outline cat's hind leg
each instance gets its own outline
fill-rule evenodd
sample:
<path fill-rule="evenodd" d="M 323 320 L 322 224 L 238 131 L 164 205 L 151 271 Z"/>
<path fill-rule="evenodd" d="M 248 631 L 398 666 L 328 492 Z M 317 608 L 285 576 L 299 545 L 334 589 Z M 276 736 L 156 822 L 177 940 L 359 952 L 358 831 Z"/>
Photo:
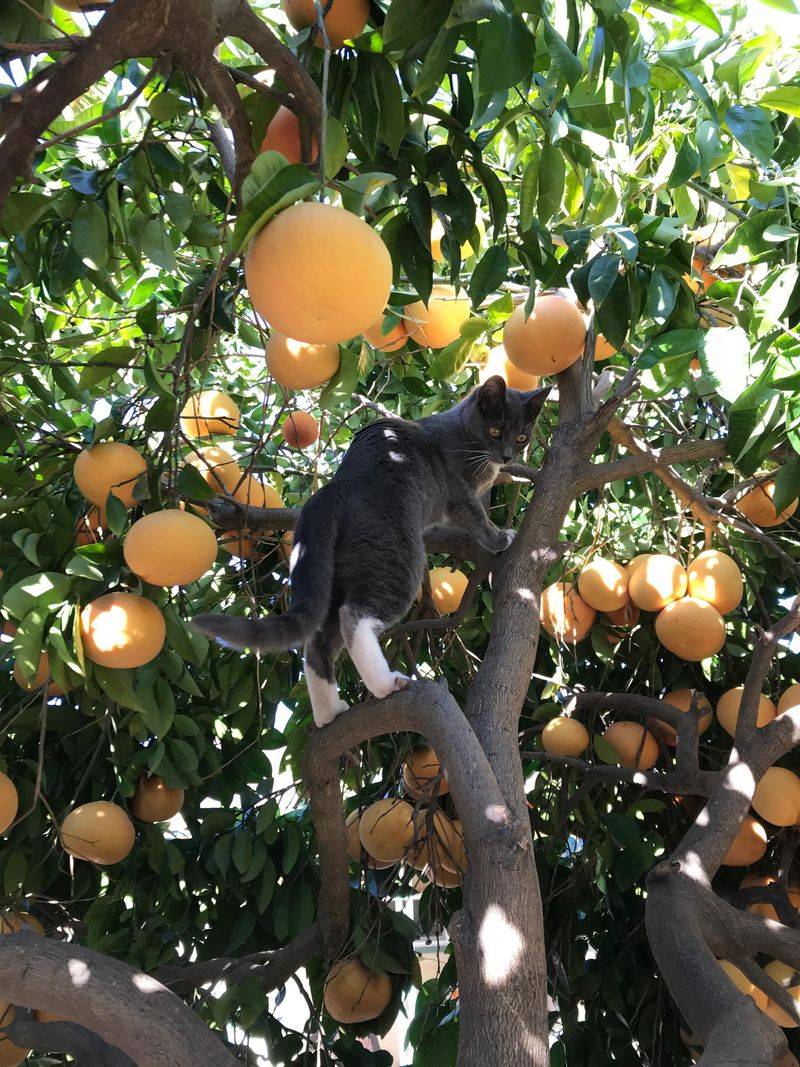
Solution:
<path fill-rule="evenodd" d="M 352 660 L 366 687 L 375 697 L 382 698 L 397 690 L 404 688 L 410 683 L 411 679 L 399 672 L 391 670 L 378 641 L 379 634 L 390 624 L 368 613 L 368 609 L 348 600 L 340 610 L 341 628 L 345 644 Z"/>
<path fill-rule="evenodd" d="M 314 721 L 317 727 L 322 727 L 332 722 L 337 715 L 349 709 L 347 703 L 340 699 L 335 674 L 335 660 L 343 644 L 341 628 L 338 617 L 334 614 L 328 618 L 323 626 L 311 639 L 305 647 L 303 659 L 307 685 L 311 702 Z"/>

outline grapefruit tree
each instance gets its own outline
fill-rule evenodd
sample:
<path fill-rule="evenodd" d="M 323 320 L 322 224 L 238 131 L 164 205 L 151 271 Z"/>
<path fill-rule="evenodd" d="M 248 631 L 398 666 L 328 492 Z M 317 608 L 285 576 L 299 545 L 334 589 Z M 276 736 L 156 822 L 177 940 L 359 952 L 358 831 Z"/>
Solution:
<path fill-rule="evenodd" d="M 380 1044 L 404 1005 L 414 1007 L 402 1062 L 416 1065 L 797 1064 L 800 1013 L 799 686 L 800 305 L 798 199 L 800 73 L 794 0 L 774 0 L 755 11 L 709 1 L 291 0 L 7 0 L 0 11 L 0 730 L 0 1063 L 231 1064 L 235 1062 L 389 1064 Z M 348 660 L 338 670 L 350 710 L 316 731 L 298 655 L 255 657 L 212 646 L 190 625 L 197 612 L 271 613 L 286 608 L 293 529 L 301 505 L 331 474 L 356 431 L 380 415 L 416 418 L 448 407 L 493 373 L 517 388 L 553 387 L 524 457 L 504 469 L 485 506 L 518 537 L 505 555 L 490 557 L 457 527 L 427 530 L 430 568 L 410 616 L 386 637 L 389 659 L 415 683 L 382 701 L 368 700 Z M 437 975 L 423 978 L 417 956 L 436 937 L 441 945 Z M 286 987 L 302 990 L 299 1019 L 285 1014 Z"/>

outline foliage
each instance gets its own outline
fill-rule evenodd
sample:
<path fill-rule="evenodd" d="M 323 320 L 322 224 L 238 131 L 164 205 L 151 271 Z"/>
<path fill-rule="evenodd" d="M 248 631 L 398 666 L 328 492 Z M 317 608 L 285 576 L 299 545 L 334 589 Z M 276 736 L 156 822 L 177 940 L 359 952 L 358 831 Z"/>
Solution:
<path fill-rule="evenodd" d="M 19 786 L 22 813 L 0 852 L 4 905 L 30 908 L 47 926 L 150 971 L 185 956 L 229 956 L 281 946 L 314 921 L 317 889 L 313 835 L 302 792 L 275 790 L 274 768 L 297 769 L 312 718 L 297 656 L 253 658 L 209 646 L 185 622 L 201 610 L 279 609 L 286 601 L 288 573 L 278 537 L 267 538 L 261 558 L 239 562 L 223 550 L 211 574 L 179 593 L 141 586 L 122 561 L 121 540 L 138 513 L 204 496 L 183 462 L 192 449 L 177 419 L 187 395 L 202 387 L 221 387 L 242 406 L 242 428 L 233 442 L 241 467 L 264 474 L 292 508 L 328 477 L 356 431 L 374 417 L 362 395 L 412 419 L 445 408 L 465 392 L 513 306 L 513 293 L 570 285 L 582 301 L 594 300 L 598 328 L 619 351 L 610 364 L 619 371 L 640 353 L 641 381 L 630 412 L 638 430 L 656 448 L 686 436 L 728 436 L 730 457 L 703 472 L 704 489 L 715 497 L 782 457 L 778 508 L 800 493 L 800 378 L 797 169 L 800 152 L 800 57 L 779 32 L 734 6 L 686 0 L 641 5 L 612 0 L 558 4 L 496 0 L 393 0 L 384 19 L 330 59 L 327 190 L 378 228 L 396 264 L 392 310 L 429 291 L 437 274 L 465 285 L 474 311 L 461 339 L 437 353 L 413 345 L 385 356 L 358 339 L 342 346 L 339 376 L 320 393 L 287 398 L 265 372 L 263 330 L 249 307 L 239 259 L 220 263 L 272 211 L 318 188 L 308 169 L 260 160 L 239 219 L 210 132 L 214 111 L 180 70 L 166 75 L 133 60 L 96 85 L 51 127 L 32 176 L 12 194 L 0 220 L 0 550 L 2 611 L 18 631 L 2 648 L 2 766 Z M 688 1064 L 677 1016 L 649 953 L 642 922 L 644 874 L 687 826 L 683 807 L 618 785 L 579 790 L 577 776 L 533 757 L 525 758 L 550 945 L 555 1064 Z M 521 724 L 525 749 L 571 686 L 650 693 L 696 684 L 713 699 L 745 677 L 751 625 L 776 614 L 789 591 L 779 557 L 742 533 L 718 538 L 741 561 L 749 587 L 718 659 L 685 665 L 659 647 L 648 620 L 615 647 L 601 625 L 575 651 L 542 641 Z M 620 560 L 657 547 L 688 558 L 703 536 L 661 482 L 651 477 L 613 483 L 577 501 L 562 535 L 576 546 L 551 575 L 571 574 L 590 546 Z M 103 871 L 67 859 L 58 845 L 57 822 L 76 801 L 130 797 L 143 771 L 188 790 L 179 833 L 137 824 L 138 842 L 128 861 Z M 424 890 L 418 927 L 387 905 L 412 891 L 409 876 L 391 871 L 353 880 L 354 944 L 371 967 L 392 974 L 397 995 L 378 1029 L 389 1028 L 402 991 L 417 980 L 411 940 L 442 925 L 458 903 L 458 891 Z M 114 587 L 143 592 L 165 610 L 169 638 L 157 660 L 135 673 L 98 668 L 84 661 L 75 629 L 81 606 Z M 107 536 L 76 548 L 75 527 L 88 509 L 70 475 L 78 449 L 105 439 L 126 440 L 148 456 L 148 475 L 133 513 L 109 506 Z M 254 982 L 197 1005 L 217 1027 L 235 1023 L 242 1041 L 266 1038 L 273 1063 L 307 1063 L 313 1038 L 287 1030 Z M 492 593 L 486 586 L 456 633 L 413 633 L 412 650 L 419 669 L 442 675 L 462 700 L 492 625 Z M 420 992 L 410 1032 L 414 1064 L 454 1063 L 453 962 Z M 371 742 L 345 776 L 349 809 L 396 790 L 409 736 Z M 85 30 L 92 19 L 14 0 L 0 12 L 0 40 L 11 43 Z M 320 447 L 301 455 L 286 448 L 278 426 L 293 403 L 309 408 L 322 422 Z M 30 675 L 43 649 L 68 696 L 47 701 L 11 680 L 14 660 Z M 383 1063 L 324 1016 L 325 1056 L 349 1064 Z M 491 513 L 502 527 L 515 524 L 530 492 L 514 483 L 496 488 Z M 275 101 L 248 86 L 240 90 L 259 145 Z M 769 679 L 773 697 L 800 676 L 796 655 L 784 650 Z M 248 74 L 261 68 L 245 47 L 229 40 L 218 58 Z M 4 61 L 0 92 L 50 60 Z M 719 272 L 699 294 L 689 282 L 698 248 Z M 702 747 L 706 766 L 719 766 L 729 740 L 717 726 Z M 321 77 L 322 51 L 286 33 L 316 78 Z M 348 661 L 341 668 L 343 696 L 354 704 L 363 692 Z M 429 233 L 435 218 L 444 226 L 444 264 L 432 261 Z M 796 557 L 797 522 L 774 532 Z M 538 464 L 550 415 L 542 418 L 529 462 Z M 321 971 L 309 976 L 316 1013 L 320 1010 Z M 196 312 L 192 306 L 212 277 L 215 295 Z M 285 24 L 277 7 L 255 4 L 272 23 Z M 595 459 L 611 458 L 615 447 L 604 437 Z M 739 883 L 735 868 L 721 875 L 726 889 Z M 406 663 L 409 649 L 397 642 L 389 652 Z M 777 5 L 794 25 L 792 0 Z"/>

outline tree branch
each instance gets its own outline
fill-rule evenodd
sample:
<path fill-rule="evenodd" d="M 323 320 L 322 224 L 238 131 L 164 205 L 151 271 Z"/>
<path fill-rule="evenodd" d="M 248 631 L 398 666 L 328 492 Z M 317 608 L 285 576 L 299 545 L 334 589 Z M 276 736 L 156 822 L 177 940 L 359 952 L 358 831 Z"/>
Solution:
<path fill-rule="evenodd" d="M 8 1038 L 19 1048 L 39 1049 L 51 1053 L 59 1053 L 71 1056 L 79 1063 L 92 1063 L 94 1067 L 137 1067 L 136 1063 L 120 1049 L 105 1042 L 93 1032 L 78 1024 L 66 1021 L 50 1022 L 39 1022 L 30 1018 L 20 1017 L 22 1013 L 17 1013 L 7 1031 Z"/>

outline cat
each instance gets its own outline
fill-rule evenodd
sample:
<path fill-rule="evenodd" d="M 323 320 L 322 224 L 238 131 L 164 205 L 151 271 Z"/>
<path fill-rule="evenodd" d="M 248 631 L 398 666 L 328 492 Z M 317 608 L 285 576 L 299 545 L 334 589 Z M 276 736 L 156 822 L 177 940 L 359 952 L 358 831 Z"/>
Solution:
<path fill-rule="evenodd" d="M 333 665 L 344 644 L 367 689 L 378 699 L 408 684 L 410 678 L 390 669 L 378 641 L 379 635 L 405 615 L 419 590 L 427 564 L 423 535 L 426 528 L 444 521 L 465 529 L 488 551 L 499 554 L 510 545 L 515 532 L 498 528 L 490 520 L 478 497 L 492 486 L 501 467 L 525 448 L 550 387 L 523 392 L 508 388 L 502 376 L 492 376 L 452 409 L 411 422 L 396 418 L 381 418 L 357 432 L 332 480 L 305 503 L 296 526 L 290 562 L 291 600 L 289 611 L 260 620 L 216 614 L 198 615 L 192 622 L 202 632 L 229 647 L 275 652 L 304 645 L 304 665 L 315 724 L 322 728 L 349 707 L 339 696 Z"/>

